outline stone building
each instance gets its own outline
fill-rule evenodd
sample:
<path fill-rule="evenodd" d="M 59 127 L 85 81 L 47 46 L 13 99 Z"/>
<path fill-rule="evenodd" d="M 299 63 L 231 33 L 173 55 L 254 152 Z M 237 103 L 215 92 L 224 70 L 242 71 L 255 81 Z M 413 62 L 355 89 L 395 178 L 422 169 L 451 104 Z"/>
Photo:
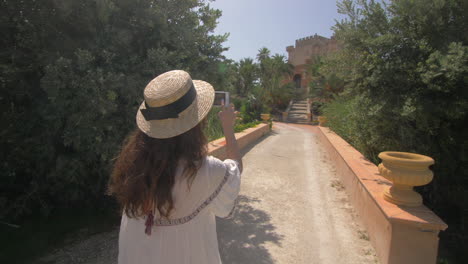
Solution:
<path fill-rule="evenodd" d="M 294 66 L 294 74 L 287 80 L 284 82 L 294 82 L 296 88 L 298 93 L 308 93 L 309 89 L 308 85 L 311 79 L 307 74 L 307 66 L 314 57 L 327 54 L 336 51 L 338 47 L 336 39 L 332 36 L 330 39 L 316 34 L 315 35 L 299 39 L 295 41 L 295 46 L 288 46 L 286 49 L 288 53 L 288 62 Z"/>

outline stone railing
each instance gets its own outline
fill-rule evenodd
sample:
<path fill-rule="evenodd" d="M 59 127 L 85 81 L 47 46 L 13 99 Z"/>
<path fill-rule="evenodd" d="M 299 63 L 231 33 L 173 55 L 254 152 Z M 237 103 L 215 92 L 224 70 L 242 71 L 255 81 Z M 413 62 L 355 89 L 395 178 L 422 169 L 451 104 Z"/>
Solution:
<path fill-rule="evenodd" d="M 237 141 L 240 151 L 270 131 L 270 125 L 262 123 L 253 128 L 249 128 L 241 132 L 235 134 Z M 209 155 L 212 155 L 220 159 L 226 159 L 226 142 L 224 137 L 219 139 L 212 141 L 208 144 L 208 151 Z"/>
<path fill-rule="evenodd" d="M 352 203 L 359 215 L 366 228 L 372 243 L 382 264 L 432 264 L 436 263 L 438 249 L 439 233 L 448 227 L 436 214 L 423 205 L 412 207 L 398 205 L 385 201 L 383 193 L 392 183 L 381 176 L 377 167 L 366 159 L 363 155 L 327 127 L 318 127 L 319 131 L 318 135 L 322 143 L 336 167 L 337 173 L 346 189 Z"/>

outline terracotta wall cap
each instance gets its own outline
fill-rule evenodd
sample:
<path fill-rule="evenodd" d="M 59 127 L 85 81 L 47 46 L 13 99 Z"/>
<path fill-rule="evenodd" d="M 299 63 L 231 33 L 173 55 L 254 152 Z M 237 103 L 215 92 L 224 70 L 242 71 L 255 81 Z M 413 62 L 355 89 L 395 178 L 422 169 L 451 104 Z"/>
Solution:
<path fill-rule="evenodd" d="M 435 230 L 445 230 L 448 225 L 430 209 L 423 205 L 416 207 L 399 206 L 384 200 L 382 196 L 385 186 L 392 183 L 379 175 L 377 166 L 369 161 L 357 150 L 329 128 L 328 127 L 317 127 L 333 147 L 349 169 L 350 169 L 365 191 L 375 203 L 381 211 L 390 222 L 396 222 L 405 223 L 409 225 L 416 226 L 422 229 Z M 401 156 L 387 156 L 391 159 L 400 163 L 408 160 L 404 158 L 408 154 L 415 155 L 416 162 L 433 164 L 433 159 L 426 156 L 412 153 L 396 152 L 397 153 L 405 153 Z M 351 188 L 351 186 L 345 186 L 346 189 Z M 378 158 L 382 158 L 380 154 Z"/>

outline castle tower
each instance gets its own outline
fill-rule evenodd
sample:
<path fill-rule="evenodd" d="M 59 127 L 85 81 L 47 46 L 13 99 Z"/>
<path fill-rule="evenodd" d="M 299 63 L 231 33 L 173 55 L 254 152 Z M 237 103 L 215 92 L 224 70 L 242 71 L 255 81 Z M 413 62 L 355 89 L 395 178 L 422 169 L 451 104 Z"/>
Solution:
<path fill-rule="evenodd" d="M 294 66 L 294 73 L 290 79 L 285 81 L 285 83 L 294 82 L 296 88 L 298 93 L 308 93 L 309 89 L 308 85 L 311 80 L 310 76 L 307 75 L 307 66 L 314 57 L 325 55 L 338 50 L 336 39 L 334 37 L 328 38 L 316 34 L 314 35 L 299 39 L 295 41 L 295 46 L 289 46 L 285 48 L 288 53 L 288 62 Z"/>

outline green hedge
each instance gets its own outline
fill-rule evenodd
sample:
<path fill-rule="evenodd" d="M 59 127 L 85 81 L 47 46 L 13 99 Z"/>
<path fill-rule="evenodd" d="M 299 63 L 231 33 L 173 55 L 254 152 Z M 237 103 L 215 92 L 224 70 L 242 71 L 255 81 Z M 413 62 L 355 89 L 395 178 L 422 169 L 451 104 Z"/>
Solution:
<path fill-rule="evenodd" d="M 246 129 L 254 127 L 261 123 L 260 121 L 252 121 L 252 122 L 241 124 L 236 124 L 235 128 L 234 129 L 236 133 L 244 131 Z"/>
<path fill-rule="evenodd" d="M 335 35 L 343 48 L 330 63 L 328 69 L 344 80 L 346 90 L 323 108 L 330 128 L 341 136 L 376 164 L 380 162 L 377 156 L 380 152 L 390 150 L 413 152 L 431 156 L 436 161 L 432 167 L 435 176 L 431 184 L 417 189 L 423 194 L 425 204 L 448 223 L 449 229 L 441 234 L 441 255 L 449 259 L 458 256 L 457 261 L 466 260 L 468 241 L 468 80 L 468 37 L 466 33 L 468 6 L 465 1 L 449 0 L 412 0 L 390 1 L 387 6 L 375 1 L 354 1 L 346 0 L 339 3 L 340 11 L 348 17 L 335 25 Z"/>
<path fill-rule="evenodd" d="M 135 128 L 135 114 L 143 99 L 143 89 L 152 78 L 168 70 L 181 69 L 188 71 L 193 79 L 203 79 L 218 87 L 223 87 L 224 73 L 217 70 L 224 59 L 221 53 L 226 49 L 221 45 L 227 37 L 212 34 L 221 11 L 211 9 L 207 2 L 187 0 L 172 1 L 84 0 L 42 0 L 38 1 L 0 1 L 0 22 L 4 30 L 1 43 L 2 52 L 0 86 L 0 118 L 3 125 L 0 138 L 0 221 L 19 223 L 27 215 L 49 215 L 56 208 L 99 206 L 105 203 L 105 190 L 113 161 L 126 135 Z"/>

